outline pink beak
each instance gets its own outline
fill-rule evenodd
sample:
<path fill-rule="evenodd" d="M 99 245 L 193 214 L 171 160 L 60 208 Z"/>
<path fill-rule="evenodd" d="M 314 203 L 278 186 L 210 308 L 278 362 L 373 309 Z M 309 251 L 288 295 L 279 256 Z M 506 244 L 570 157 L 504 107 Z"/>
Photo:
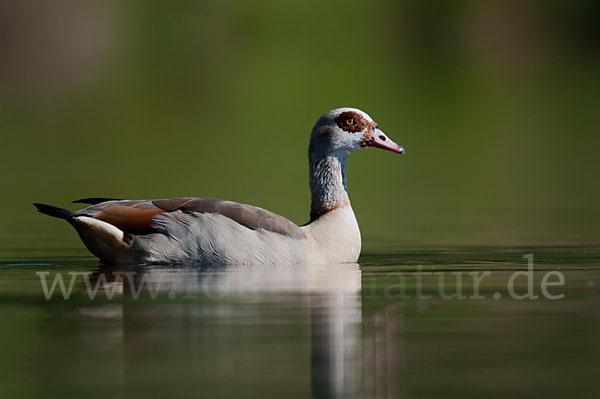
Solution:
<path fill-rule="evenodd" d="M 367 147 L 371 147 L 378 148 L 402 154 L 405 152 L 404 148 L 400 146 L 396 143 L 390 139 L 379 129 L 375 128 L 375 129 L 371 131 L 371 135 L 366 144 Z"/>

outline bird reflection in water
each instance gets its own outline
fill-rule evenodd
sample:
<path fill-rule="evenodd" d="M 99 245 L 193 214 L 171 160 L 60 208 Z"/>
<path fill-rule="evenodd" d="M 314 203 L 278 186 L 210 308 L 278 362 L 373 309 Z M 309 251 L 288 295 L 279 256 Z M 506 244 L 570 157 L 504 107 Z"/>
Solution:
<path fill-rule="evenodd" d="M 366 390 L 380 397 L 396 397 L 395 376 L 381 375 L 382 368 L 397 371 L 395 354 L 389 352 L 385 342 L 395 342 L 389 335 L 389 321 L 382 322 L 382 317 L 394 318 L 380 312 L 363 318 L 361 307 L 361 272 L 358 263 L 320 266 L 270 266 L 266 265 L 213 267 L 181 266 L 103 266 L 90 277 L 92 287 L 99 283 L 106 295 L 113 293 L 123 299 L 114 304 L 82 308 L 80 314 L 94 327 L 81 330 L 99 344 L 103 333 L 98 328 L 98 319 L 113 319 L 105 333 L 111 342 L 122 340 L 123 354 L 113 369 L 123 371 L 135 366 L 137 360 L 128 355 L 148 356 L 148 351 L 164 348 L 171 353 L 163 362 L 168 365 L 176 355 L 187 368 L 186 373 L 196 376 L 197 380 L 225 380 L 232 386 L 239 384 L 249 392 L 258 390 L 262 393 L 295 389 L 317 398 L 368 397 Z M 130 300 L 137 298 L 146 302 L 140 307 Z M 363 339 L 364 324 L 372 327 Z M 123 380 L 124 387 L 131 381 Z"/>

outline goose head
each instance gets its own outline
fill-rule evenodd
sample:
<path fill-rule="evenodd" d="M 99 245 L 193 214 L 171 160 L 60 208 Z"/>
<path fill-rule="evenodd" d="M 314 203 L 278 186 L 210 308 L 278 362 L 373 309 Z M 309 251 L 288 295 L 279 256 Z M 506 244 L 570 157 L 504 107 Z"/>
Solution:
<path fill-rule="evenodd" d="M 401 154 L 404 154 L 404 148 L 400 146 L 390 139 L 384 132 L 380 130 L 377 123 L 365 112 L 355 108 L 339 108 L 328 112 L 319 118 L 312 131 L 310 143 L 309 153 L 323 155 L 327 154 L 338 155 L 344 158 L 351 153 L 359 149 L 369 147 L 378 148 Z"/>
<path fill-rule="evenodd" d="M 354 151 L 368 147 L 378 148 L 401 154 L 405 153 L 404 149 L 387 137 L 369 115 L 357 108 L 339 108 L 328 112 L 319 118 L 312 131 L 309 147 L 309 175 L 312 200 L 311 207 L 311 221 L 315 220 L 333 210 L 346 207 L 349 203 L 346 180 L 346 158 Z"/>

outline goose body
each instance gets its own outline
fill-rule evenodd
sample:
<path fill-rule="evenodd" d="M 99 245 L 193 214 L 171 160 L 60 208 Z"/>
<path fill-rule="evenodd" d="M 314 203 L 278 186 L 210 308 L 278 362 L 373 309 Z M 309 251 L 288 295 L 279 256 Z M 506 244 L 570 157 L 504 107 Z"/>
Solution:
<path fill-rule="evenodd" d="M 346 160 L 349 154 L 363 147 L 376 147 L 400 153 L 405 151 L 388 138 L 365 112 L 353 108 L 340 108 L 328 112 L 319 119 L 312 131 L 309 149 L 310 182 L 312 197 L 310 222 L 300 227 L 284 217 L 255 206 L 217 199 L 193 197 L 158 200 L 114 200 L 102 198 L 92 198 L 75 201 L 92 205 L 74 212 L 44 204 L 35 204 L 40 212 L 67 220 L 76 230 L 86 247 L 105 263 L 163 263 L 232 264 L 288 264 L 299 263 L 326 264 L 356 262 L 361 251 L 361 238 L 359 228 L 348 197 L 346 182 Z"/>

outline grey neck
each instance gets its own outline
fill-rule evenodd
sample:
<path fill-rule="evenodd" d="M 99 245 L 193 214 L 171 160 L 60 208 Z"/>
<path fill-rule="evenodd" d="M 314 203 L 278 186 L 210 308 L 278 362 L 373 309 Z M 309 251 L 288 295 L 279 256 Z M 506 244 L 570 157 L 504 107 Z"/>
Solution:
<path fill-rule="evenodd" d="M 318 219 L 321 216 L 335 209 L 345 206 L 349 204 L 349 198 L 347 193 L 346 178 L 346 159 L 348 154 L 342 153 L 313 152 L 312 150 L 309 154 L 309 162 L 310 184 L 312 197 L 311 208 L 311 221 Z"/>

